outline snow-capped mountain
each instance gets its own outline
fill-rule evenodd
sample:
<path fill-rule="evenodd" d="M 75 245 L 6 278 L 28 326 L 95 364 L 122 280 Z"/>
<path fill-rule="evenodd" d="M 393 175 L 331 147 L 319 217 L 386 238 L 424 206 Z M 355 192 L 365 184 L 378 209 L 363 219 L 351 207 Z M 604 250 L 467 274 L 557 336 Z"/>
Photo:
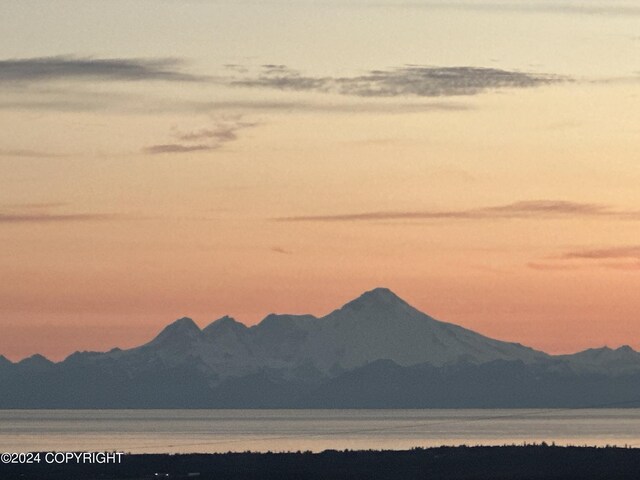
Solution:
<path fill-rule="evenodd" d="M 577 373 L 595 373 L 620 375 L 640 372 L 640 353 L 634 350 L 630 346 L 626 345 L 615 349 L 605 347 L 588 349 L 571 355 L 559 355 L 554 358 L 564 361 Z"/>
<path fill-rule="evenodd" d="M 257 372 L 265 368 L 290 372 L 303 366 L 316 370 L 320 375 L 331 376 L 382 359 L 391 360 L 402 367 L 424 363 L 439 366 L 464 362 L 478 364 L 496 360 L 518 360 L 528 363 L 545 360 L 546 354 L 518 344 L 494 340 L 458 326 L 436 320 L 414 308 L 387 289 L 379 288 L 367 292 L 340 308 L 321 318 L 310 315 L 284 315 L 270 314 L 255 326 L 248 327 L 227 316 L 215 321 L 202 330 L 189 318 L 182 318 L 166 327 L 155 339 L 143 346 L 127 351 L 105 354 L 110 358 L 125 358 L 146 357 L 159 360 L 169 365 L 183 363 L 186 357 L 207 367 L 220 378 Z"/>
<path fill-rule="evenodd" d="M 387 289 L 377 287 L 325 316 L 271 314 L 250 328 L 226 315 L 202 329 L 191 319 L 183 317 L 164 328 L 154 339 L 136 348 L 103 352 L 77 352 L 56 364 L 37 354 L 14 364 L 0 356 L 0 408 L 149 408 L 174 407 L 189 408 L 230 407 L 234 408 L 277 407 L 385 407 L 580 406 L 594 404 L 640 396 L 640 354 L 629 347 L 592 349 L 572 355 L 553 356 L 518 344 L 492 339 L 464 328 L 434 319 L 414 308 Z"/>

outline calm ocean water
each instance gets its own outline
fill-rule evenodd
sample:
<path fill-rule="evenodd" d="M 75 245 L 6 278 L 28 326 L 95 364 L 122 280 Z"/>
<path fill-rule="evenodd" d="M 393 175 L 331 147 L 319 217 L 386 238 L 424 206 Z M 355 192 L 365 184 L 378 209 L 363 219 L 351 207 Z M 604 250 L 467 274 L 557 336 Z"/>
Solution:
<path fill-rule="evenodd" d="M 490 444 L 494 445 L 545 441 L 549 443 L 581 445 L 603 445 L 610 444 L 640 446 L 640 409 L 608 409 L 604 410 L 145 410 L 106 410 L 52 411 L 0 410 L 0 451 L 73 450 L 115 450 L 135 453 L 170 452 L 284 451 L 338 449 L 403 449 L 419 446 Z"/>

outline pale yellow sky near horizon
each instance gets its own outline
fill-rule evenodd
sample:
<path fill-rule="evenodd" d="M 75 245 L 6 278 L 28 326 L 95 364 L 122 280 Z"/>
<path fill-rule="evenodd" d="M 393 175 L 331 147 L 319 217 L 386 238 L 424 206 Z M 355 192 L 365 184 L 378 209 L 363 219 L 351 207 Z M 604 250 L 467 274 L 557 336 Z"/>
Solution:
<path fill-rule="evenodd" d="M 99 350 L 140 345 L 176 317 L 191 316 L 202 326 L 225 314 L 251 325 L 271 312 L 325 314 L 372 287 L 385 286 L 428 314 L 499 339 L 515 341 L 556 354 L 604 345 L 640 347 L 640 188 L 640 9 L 632 2 L 574 1 L 491 2 L 427 3 L 229 2 L 208 0 L 60 1 L 25 0 L 0 5 L 0 276 L 0 353 L 14 360 L 37 352 L 58 360 L 77 350 Z"/>

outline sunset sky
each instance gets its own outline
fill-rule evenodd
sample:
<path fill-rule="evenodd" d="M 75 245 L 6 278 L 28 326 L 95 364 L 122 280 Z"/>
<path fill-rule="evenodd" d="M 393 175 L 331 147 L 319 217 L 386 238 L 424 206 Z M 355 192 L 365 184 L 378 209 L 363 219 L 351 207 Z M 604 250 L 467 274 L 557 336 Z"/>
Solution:
<path fill-rule="evenodd" d="M 203 326 L 226 313 L 249 325 L 271 312 L 326 314 L 368 289 L 384 285 L 427 314 L 503 340 L 516 341 L 554 354 L 601 346 L 640 345 L 640 9 L 637 1 L 333 0 L 22 0 L 0 3 L 0 354 L 15 361 L 37 352 L 58 360 L 77 350 L 104 350 L 141 344 L 174 319 L 187 315 Z"/>

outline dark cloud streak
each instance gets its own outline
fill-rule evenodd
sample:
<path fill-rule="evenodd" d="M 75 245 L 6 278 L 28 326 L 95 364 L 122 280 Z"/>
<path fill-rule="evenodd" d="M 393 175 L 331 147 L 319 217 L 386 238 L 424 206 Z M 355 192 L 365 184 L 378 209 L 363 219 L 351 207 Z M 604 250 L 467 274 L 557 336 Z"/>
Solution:
<path fill-rule="evenodd" d="M 387 70 L 373 70 L 364 75 L 351 77 L 317 77 L 305 76 L 294 70 L 281 66 L 266 65 L 258 77 L 236 79 L 229 82 L 229 86 L 273 89 L 287 91 L 311 91 L 363 97 L 395 97 L 412 96 L 425 97 L 466 96 L 479 94 L 487 91 L 508 88 L 529 88 L 568 80 L 557 76 L 536 74 L 496 69 L 464 66 L 456 67 L 438 67 L 413 65 Z"/>
<path fill-rule="evenodd" d="M 61 214 L 39 213 L 35 214 L 25 213 L 0 213 L 0 224 L 38 223 L 51 223 L 74 222 L 86 222 L 112 220 L 118 217 L 117 215 L 109 214 L 72 213 L 66 214 Z"/>
<path fill-rule="evenodd" d="M 208 151 L 214 150 L 220 147 L 217 145 L 207 145 L 203 144 L 193 145 L 188 145 L 173 143 L 175 144 L 159 144 L 143 148 L 143 153 L 154 154 L 177 153 L 184 153 Z"/>
<path fill-rule="evenodd" d="M 636 245 L 630 246 L 622 246 L 592 249 L 573 250 L 565 252 L 559 255 L 547 257 L 544 263 L 536 262 L 531 262 L 526 265 L 534 270 L 548 271 L 577 270 L 591 268 L 601 268 L 632 272 L 640 271 L 640 246 Z"/>
<path fill-rule="evenodd" d="M 65 213 L 57 211 L 57 209 L 70 205 L 64 202 L 35 202 L 33 203 L 5 204 L 0 206 L 0 224 L 51 223 L 82 222 L 104 221 L 111 220 L 129 218 L 123 215 L 100 213 L 74 212 Z"/>
<path fill-rule="evenodd" d="M 188 132 L 176 133 L 174 137 L 178 142 L 148 146 L 144 148 L 143 152 L 149 154 L 184 153 L 211 151 L 220 149 L 227 143 L 235 141 L 238 139 L 237 131 L 259 125 L 255 122 L 248 122 L 238 118 L 230 120 L 222 120 L 212 127 L 195 130 Z"/>
<path fill-rule="evenodd" d="M 640 246 L 625 246 L 623 247 L 618 247 L 598 249 L 580 250 L 567 252 L 562 255 L 562 259 L 613 259 L 634 258 L 640 260 Z"/>
<path fill-rule="evenodd" d="M 180 68 L 183 63 L 180 59 L 166 58 L 147 59 L 107 58 L 83 58 L 71 56 L 55 56 L 49 57 L 10 59 L 0 60 L 0 83 L 39 82 L 57 80 L 78 80 L 83 79 L 119 81 L 130 81 L 153 80 L 177 82 L 189 82 L 202 81 L 207 78 L 182 72 Z"/>
<path fill-rule="evenodd" d="M 279 254 L 290 255 L 293 253 L 293 252 L 282 247 L 276 246 L 272 247 L 271 246 L 271 251 Z"/>
<path fill-rule="evenodd" d="M 413 220 L 434 220 L 445 219 L 478 220 L 513 219 L 542 218 L 602 217 L 626 218 L 639 216 L 637 212 L 618 211 L 604 205 L 552 200 L 535 200 L 533 201 L 522 201 L 504 205 L 461 210 L 390 211 L 384 211 L 329 215 L 294 216 L 276 218 L 275 221 L 290 222 L 339 222 Z"/>

